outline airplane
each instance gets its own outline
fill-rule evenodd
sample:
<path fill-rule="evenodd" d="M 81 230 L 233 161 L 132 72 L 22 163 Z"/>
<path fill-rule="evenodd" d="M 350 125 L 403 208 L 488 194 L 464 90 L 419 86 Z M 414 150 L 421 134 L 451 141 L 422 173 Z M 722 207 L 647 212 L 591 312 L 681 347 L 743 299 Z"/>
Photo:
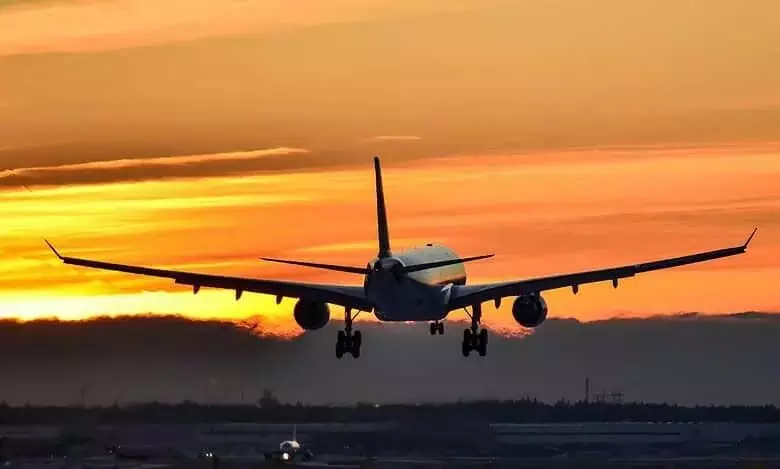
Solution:
<path fill-rule="evenodd" d="M 290 465 L 296 467 L 323 468 L 336 469 L 358 469 L 366 466 L 367 461 L 351 461 L 347 462 L 327 461 L 314 461 L 314 453 L 300 443 L 297 439 L 297 426 L 293 425 L 292 438 L 281 442 L 277 450 L 266 452 L 261 455 L 251 454 L 234 455 L 228 454 L 220 455 L 211 450 L 205 450 L 200 453 L 201 458 L 211 459 L 215 461 L 222 460 L 244 465 L 248 464 L 255 465 L 271 462 L 281 465 Z M 218 464 L 212 464 L 213 467 L 218 467 Z"/>
<path fill-rule="evenodd" d="M 430 335 L 444 334 L 444 320 L 451 311 L 465 310 L 472 324 L 464 330 L 461 350 L 464 357 L 476 350 L 481 357 L 487 354 L 488 334 L 486 329 L 480 329 L 483 303 L 493 301 L 498 309 L 503 298 L 515 297 L 511 310 L 514 320 L 524 328 L 537 328 L 547 319 L 548 308 L 541 292 L 570 287 L 576 296 L 582 284 L 610 281 L 616 289 L 620 280 L 646 272 L 691 264 L 745 253 L 757 230 L 753 230 L 745 243 L 741 245 L 648 262 L 580 272 L 481 284 L 467 285 L 465 263 L 490 258 L 495 254 L 460 257 L 449 247 L 429 243 L 422 247 L 396 252 L 391 249 L 388 219 L 379 157 L 374 157 L 378 252 L 364 267 L 340 265 L 262 257 L 264 261 L 363 275 L 363 285 L 350 286 L 226 276 L 161 269 L 64 256 L 46 239 L 45 243 L 64 264 L 170 279 L 177 284 L 192 286 L 194 295 L 203 287 L 234 290 L 236 302 L 247 292 L 274 295 L 278 305 L 284 297 L 297 299 L 293 312 L 294 321 L 305 331 L 321 329 L 330 321 L 330 304 L 343 307 L 345 328 L 337 332 L 336 357 L 340 359 L 347 353 L 358 359 L 361 353 L 362 333 L 353 329 L 353 322 L 361 312 L 373 313 L 380 321 L 403 322 L 430 322 Z"/>
<path fill-rule="evenodd" d="M 292 437 L 290 440 L 286 440 L 281 443 L 278 450 L 265 453 L 265 459 L 270 460 L 274 460 L 291 463 L 298 461 L 309 461 L 313 459 L 314 455 L 312 451 L 303 447 L 297 440 L 297 427 L 294 425 Z"/>

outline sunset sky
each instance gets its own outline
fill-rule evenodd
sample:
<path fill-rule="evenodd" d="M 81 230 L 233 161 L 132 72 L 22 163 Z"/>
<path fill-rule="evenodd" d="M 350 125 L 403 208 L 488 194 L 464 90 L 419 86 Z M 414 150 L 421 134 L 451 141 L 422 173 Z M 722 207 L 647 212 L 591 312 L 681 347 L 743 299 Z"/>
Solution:
<path fill-rule="evenodd" d="M 468 265 L 469 282 L 493 281 L 619 265 L 742 243 L 754 226 L 760 230 L 747 255 L 628 279 L 616 291 L 608 284 L 547 293 L 551 316 L 590 320 L 618 316 L 780 310 L 776 289 L 780 266 L 780 2 L 757 0 L 748 8 L 736 1 L 633 0 L 559 1 L 378 0 L 284 1 L 128 0 L 78 1 L 0 1 L 0 204 L 4 227 L 0 251 L 0 318 L 86 318 L 104 314 L 176 313 L 195 318 L 239 319 L 257 315 L 268 330 L 286 333 L 298 331 L 291 317 L 292 299 L 277 306 L 272 297 L 246 295 L 236 304 L 232 292 L 204 290 L 198 295 L 169 281 L 79 269 L 58 263 L 41 241 L 49 237 L 64 253 L 112 261 L 234 275 L 359 284 L 358 276 L 266 264 L 256 258 L 268 256 L 362 265 L 377 252 L 371 156 L 382 155 L 393 249 L 440 241 L 464 256 L 495 252 L 496 258 Z M 515 332 L 507 300 L 501 310 L 487 309 L 486 325 Z"/>

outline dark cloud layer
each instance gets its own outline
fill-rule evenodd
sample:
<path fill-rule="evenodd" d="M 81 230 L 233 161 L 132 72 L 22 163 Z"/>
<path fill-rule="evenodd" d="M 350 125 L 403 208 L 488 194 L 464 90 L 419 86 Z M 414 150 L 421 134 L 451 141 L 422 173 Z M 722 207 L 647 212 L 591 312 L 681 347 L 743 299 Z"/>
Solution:
<path fill-rule="evenodd" d="M 529 395 L 548 400 L 581 398 L 585 377 L 590 377 L 592 391 L 621 390 L 627 399 L 687 403 L 779 403 L 780 385 L 776 356 L 780 355 L 780 316 L 758 313 L 723 316 L 685 315 L 671 318 L 619 319 L 587 323 L 570 320 L 551 320 L 527 338 L 492 337 L 489 357 L 464 359 L 459 352 L 460 325 L 450 323 L 446 336 L 429 337 L 425 327 L 394 325 L 361 325 L 366 340 L 362 359 L 337 361 L 333 355 L 336 324 L 290 341 L 260 337 L 226 322 L 194 322 L 177 318 L 126 318 L 67 323 L 44 322 L 0 324 L 0 370 L 4 382 L 2 399 L 14 403 L 30 402 L 77 403 L 82 386 L 86 386 L 88 402 L 99 403 L 145 400 L 225 400 L 254 399 L 265 387 L 274 390 L 283 400 L 315 402 L 455 400 L 461 398 L 516 398 Z"/>
<path fill-rule="evenodd" d="M 359 142 L 336 149 L 325 148 L 313 151 L 289 152 L 280 151 L 276 154 L 271 154 L 273 149 L 265 150 L 261 147 L 205 147 L 215 155 L 238 152 L 269 151 L 268 155 L 256 158 L 217 159 L 209 160 L 209 153 L 192 154 L 185 150 L 195 150 L 195 146 L 180 146 L 172 149 L 164 146 L 134 147 L 119 151 L 100 145 L 78 143 L 25 148 L 0 151 L 0 187 L 41 186 L 80 184 L 94 184 L 131 181 L 227 176 L 260 172 L 295 171 L 313 171 L 331 168 L 352 167 L 362 164 L 369 168 L 372 155 L 388 150 L 392 152 L 387 159 L 392 162 L 422 158 L 425 150 L 425 156 L 440 156 L 446 154 L 447 148 L 430 146 L 424 147 L 415 141 L 401 141 L 389 140 L 369 145 Z M 202 160 L 183 164 L 175 160 L 192 155 L 203 155 Z M 157 161 L 170 158 L 171 164 L 146 165 L 143 160 L 152 159 Z M 136 162 L 132 167 L 111 165 L 119 159 Z M 175 151 L 161 157 L 165 149 Z"/>

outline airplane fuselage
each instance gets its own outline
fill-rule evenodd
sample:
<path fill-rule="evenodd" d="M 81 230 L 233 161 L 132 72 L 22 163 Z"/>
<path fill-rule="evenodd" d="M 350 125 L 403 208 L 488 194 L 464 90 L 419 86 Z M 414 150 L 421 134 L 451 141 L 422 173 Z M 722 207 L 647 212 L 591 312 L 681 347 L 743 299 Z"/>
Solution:
<path fill-rule="evenodd" d="M 465 264 L 459 263 L 403 274 L 394 273 L 393 267 L 398 266 L 407 267 L 434 262 L 458 259 L 457 254 L 451 249 L 442 245 L 427 244 L 423 247 L 403 251 L 386 258 L 375 258 L 370 262 L 371 272 L 366 278 L 364 285 L 366 295 L 376 306 L 374 313 L 381 321 L 438 321 L 444 319 L 448 312 L 446 308 L 449 292 L 452 285 L 464 285 L 466 281 Z"/>

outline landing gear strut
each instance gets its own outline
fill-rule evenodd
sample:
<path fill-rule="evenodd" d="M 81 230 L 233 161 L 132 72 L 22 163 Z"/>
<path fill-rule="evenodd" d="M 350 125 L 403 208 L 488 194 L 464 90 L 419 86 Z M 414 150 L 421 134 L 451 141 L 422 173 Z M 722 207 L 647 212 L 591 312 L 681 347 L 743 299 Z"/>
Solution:
<path fill-rule="evenodd" d="M 438 335 L 443 335 L 444 331 L 444 323 L 442 322 L 437 321 L 430 323 L 430 334 L 433 335 L 440 334 Z"/>
<path fill-rule="evenodd" d="M 362 341 L 362 335 L 360 331 L 352 331 L 352 325 L 353 321 L 360 313 L 360 311 L 353 316 L 350 309 L 345 309 L 345 330 L 338 330 L 336 348 L 336 358 L 341 359 L 346 353 L 350 353 L 355 358 L 359 358 Z"/>
<path fill-rule="evenodd" d="M 472 350 L 476 350 L 480 356 L 486 356 L 488 339 L 488 333 L 486 329 L 479 329 L 479 324 L 481 320 L 481 304 L 474 304 L 472 313 L 467 312 L 471 319 L 472 323 L 470 329 L 465 329 L 462 344 L 462 355 L 467 358 Z"/>

